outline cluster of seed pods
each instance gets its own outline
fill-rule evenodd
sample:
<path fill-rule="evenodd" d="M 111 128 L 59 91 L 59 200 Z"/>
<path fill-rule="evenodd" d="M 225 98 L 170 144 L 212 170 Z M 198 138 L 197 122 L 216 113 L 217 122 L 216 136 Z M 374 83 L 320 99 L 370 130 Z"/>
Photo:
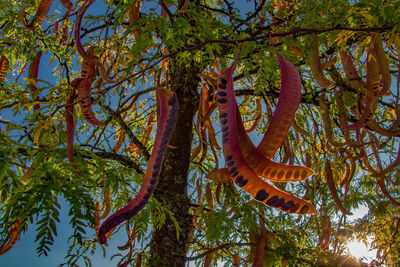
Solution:
<path fill-rule="evenodd" d="M 222 130 L 223 153 L 224 153 L 227 168 L 231 179 L 241 188 L 252 195 L 255 199 L 268 205 L 290 213 L 298 213 L 302 214 L 313 213 L 317 213 L 313 205 L 307 201 L 296 197 L 274 187 L 259 177 L 261 175 L 268 179 L 274 178 L 274 180 L 285 181 L 301 180 L 306 178 L 313 172 L 306 167 L 288 166 L 271 162 L 256 148 L 252 144 L 246 133 L 238 110 L 233 87 L 233 80 L 232 76 L 235 68 L 235 63 L 230 67 L 222 72 L 218 80 L 217 97 L 217 102 Z M 280 63 L 282 74 L 283 87 L 290 86 L 295 86 L 295 90 L 300 90 L 300 79 L 297 69 L 288 61 L 277 54 Z M 279 110 L 278 114 L 287 114 Z"/>

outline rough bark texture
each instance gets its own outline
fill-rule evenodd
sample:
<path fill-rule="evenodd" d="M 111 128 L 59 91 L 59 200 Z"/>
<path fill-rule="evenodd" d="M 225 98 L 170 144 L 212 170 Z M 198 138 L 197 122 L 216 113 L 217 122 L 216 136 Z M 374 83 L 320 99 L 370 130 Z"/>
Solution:
<path fill-rule="evenodd" d="M 188 173 L 190 161 L 191 146 L 193 135 L 192 131 L 194 118 L 198 103 L 198 95 L 197 90 L 199 79 L 196 75 L 197 71 L 193 68 L 189 70 L 182 67 L 173 67 L 174 62 L 171 65 L 171 75 L 170 86 L 177 94 L 180 105 L 178 119 L 176 127 L 166 152 L 160 177 L 154 196 L 159 201 L 168 209 L 172 211 L 181 229 L 178 240 L 177 236 L 176 229 L 171 219 L 167 216 L 165 224 L 160 229 L 155 231 L 151 243 L 151 250 L 153 266 L 185 266 L 186 246 L 189 232 L 192 226 L 192 222 L 189 212 L 189 208 L 190 202 L 187 193 L 187 189 Z"/>

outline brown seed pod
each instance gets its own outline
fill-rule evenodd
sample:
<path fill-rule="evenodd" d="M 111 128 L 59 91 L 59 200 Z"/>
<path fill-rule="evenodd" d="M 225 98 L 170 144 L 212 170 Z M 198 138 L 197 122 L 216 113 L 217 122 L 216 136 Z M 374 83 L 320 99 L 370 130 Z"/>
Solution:
<path fill-rule="evenodd" d="M 156 87 L 160 111 L 157 123 L 158 124 L 153 150 L 151 154 L 141 188 L 134 199 L 124 207 L 112 215 L 102 224 L 98 233 L 99 242 L 103 244 L 107 242 L 106 234 L 118 225 L 137 214 L 148 202 L 157 184 L 161 169 L 164 155 L 169 141 L 172 135 L 177 120 L 179 104 L 177 97 L 174 92 L 166 90 L 167 89 Z"/>
<path fill-rule="evenodd" d="M 36 24 L 37 22 L 40 26 L 42 24 L 52 3 L 52 0 L 41 0 L 38 7 L 37 11 L 32 20 L 28 25 L 27 23 L 23 17 L 23 16 L 25 9 L 25 8 L 22 9 L 20 15 L 22 24 L 27 28 L 32 30 L 36 29 Z"/>
<path fill-rule="evenodd" d="M 352 215 L 352 213 L 344 207 L 338 195 L 334 180 L 333 181 L 333 176 L 330 162 L 327 159 L 325 162 L 325 175 L 328 187 L 331 193 L 333 199 L 339 209 L 343 214 L 348 215 Z"/>
<path fill-rule="evenodd" d="M 332 88 L 335 84 L 335 83 L 327 79 L 323 73 L 319 56 L 318 42 L 318 38 L 317 35 L 313 35 L 313 39 L 314 43 L 311 50 L 310 49 L 310 54 L 311 58 L 309 63 L 312 74 L 317 83 L 322 87 L 326 89 Z"/>
<path fill-rule="evenodd" d="M 9 68 L 9 60 L 3 55 L 1 55 L 0 62 L 0 82 L 1 84 L 4 80 L 6 75 L 7 75 Z"/>

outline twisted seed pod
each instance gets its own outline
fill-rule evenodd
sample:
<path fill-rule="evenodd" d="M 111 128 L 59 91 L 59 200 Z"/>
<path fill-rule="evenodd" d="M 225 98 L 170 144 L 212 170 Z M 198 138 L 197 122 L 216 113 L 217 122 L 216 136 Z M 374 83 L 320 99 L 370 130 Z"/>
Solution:
<path fill-rule="evenodd" d="M 264 203 L 272 207 L 275 207 L 287 212 L 304 214 L 307 213 L 317 213 L 312 204 L 307 201 L 298 198 L 285 192 L 278 190 L 258 177 L 247 164 L 242 153 L 239 144 L 239 138 L 237 122 L 237 104 L 235 98 L 233 87 L 233 80 L 232 76 L 234 71 L 234 64 L 221 74 L 218 81 L 217 96 L 217 105 L 219 110 L 223 136 L 223 151 L 229 174 L 236 184 L 244 190 L 252 195 L 256 200 Z"/>
<path fill-rule="evenodd" d="M 178 111 L 179 105 L 177 97 L 174 93 L 163 88 L 157 88 L 158 99 L 160 110 L 157 125 L 158 125 L 153 150 L 149 160 L 147 168 L 142 185 L 138 193 L 134 199 L 124 207 L 112 215 L 102 224 L 98 233 L 98 239 L 101 244 L 105 244 L 107 240 L 105 235 L 122 222 L 136 215 L 147 203 L 157 184 L 160 173 L 164 155 L 165 152 L 175 126 L 178 115 Z"/>
<path fill-rule="evenodd" d="M 327 159 L 325 162 L 325 175 L 329 190 L 330 190 L 332 197 L 337 206 L 342 212 L 344 214 L 348 215 L 352 215 L 352 213 L 344 207 L 338 195 L 334 180 L 333 181 L 333 176 L 330 162 Z"/>
<path fill-rule="evenodd" d="M 288 61 L 277 54 L 281 69 L 281 91 L 277 107 L 273 115 L 266 133 L 259 146 L 256 149 L 245 131 L 245 129 L 235 100 L 236 122 L 238 139 L 240 150 L 248 165 L 257 175 L 262 176 L 267 179 L 280 182 L 297 181 L 303 180 L 313 174 L 313 171 L 309 168 L 301 166 L 292 166 L 273 162 L 270 160 L 277 150 L 282 144 L 293 121 L 295 113 L 301 100 L 301 83 L 299 74 L 295 66 Z M 227 121 L 225 114 L 220 114 L 221 121 Z M 223 141 L 227 138 L 228 134 L 226 131 L 223 135 Z"/>
<path fill-rule="evenodd" d="M 207 130 L 210 144 L 215 147 L 219 150 L 220 148 L 216 139 L 216 134 L 210 119 L 210 114 L 211 116 L 210 110 L 212 106 L 212 102 L 209 101 L 209 96 L 206 84 L 204 84 L 201 91 L 200 96 L 199 113 L 198 120 L 203 123 L 204 123 L 204 125 Z M 203 136 L 204 141 L 206 140 L 205 136 Z"/>
<path fill-rule="evenodd" d="M 84 14 L 88 8 L 94 1 L 95 0 L 86 0 L 85 2 L 79 10 L 76 19 L 74 26 L 74 37 L 76 45 L 77 50 L 84 60 L 91 64 L 100 68 L 100 74 L 104 81 L 108 82 L 112 82 L 108 77 L 107 72 L 103 64 L 101 64 L 95 56 L 90 54 L 85 51 L 82 45 L 80 37 L 80 30 L 81 26 L 82 18 Z"/>
<path fill-rule="evenodd" d="M 0 83 L 2 83 L 4 81 L 5 77 L 6 76 L 9 69 L 9 60 L 3 55 L 1 55 L 0 62 Z"/>
<path fill-rule="evenodd" d="M 386 176 L 381 176 L 376 178 L 377 182 L 377 183 L 381 189 L 382 193 L 394 204 L 400 207 L 400 202 L 394 198 L 392 196 L 389 192 L 385 184 L 385 180 L 384 177 Z"/>
<path fill-rule="evenodd" d="M 301 166 L 293 166 L 272 162 L 270 159 L 283 142 L 287 134 L 287 132 L 294 118 L 294 114 L 297 109 L 301 99 L 301 92 L 300 94 L 301 83 L 299 74 L 295 66 L 278 54 L 277 55 L 281 68 L 281 94 L 278 104 L 266 133 L 258 148 L 255 148 L 244 128 L 237 105 L 236 106 L 236 122 L 238 131 L 239 145 L 242 153 L 248 165 L 257 175 L 262 176 L 267 179 L 280 182 L 297 181 L 303 180 L 314 173 L 310 168 Z"/>

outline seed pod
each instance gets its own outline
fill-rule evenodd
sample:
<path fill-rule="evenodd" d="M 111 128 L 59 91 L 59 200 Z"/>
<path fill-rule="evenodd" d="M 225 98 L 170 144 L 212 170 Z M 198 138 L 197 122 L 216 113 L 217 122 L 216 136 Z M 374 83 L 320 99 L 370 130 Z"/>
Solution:
<path fill-rule="evenodd" d="M 299 73 L 293 64 L 288 61 L 277 54 L 281 66 L 282 76 L 282 88 L 279 102 L 270 123 L 266 133 L 258 148 L 255 148 L 244 128 L 238 108 L 236 103 L 236 120 L 238 140 L 240 149 L 248 165 L 257 175 L 262 176 L 267 179 L 280 182 L 297 181 L 303 180 L 313 174 L 312 170 L 306 167 L 300 166 L 293 166 L 272 162 L 270 159 L 276 151 L 281 145 L 293 120 L 295 111 L 298 107 L 301 97 L 300 91 L 301 85 Z M 225 118 L 221 118 L 222 123 Z"/>
<path fill-rule="evenodd" d="M 91 78 L 87 78 L 80 81 L 78 87 L 78 98 L 83 116 L 87 122 L 95 126 L 101 126 L 105 125 L 105 123 L 101 121 L 97 120 L 97 118 L 95 117 L 91 107 L 92 103 L 93 103 L 90 97 L 92 80 Z"/>
<path fill-rule="evenodd" d="M 364 83 L 363 83 L 361 78 L 358 73 L 357 70 L 354 65 L 351 54 L 346 50 L 341 50 L 339 51 L 341 59 L 346 78 L 347 79 L 349 80 L 349 84 L 354 88 L 359 91 L 366 87 Z"/>
<path fill-rule="evenodd" d="M 318 38 L 317 35 L 313 35 L 314 42 L 315 42 L 311 49 L 310 54 L 311 58 L 309 64 L 310 62 L 310 68 L 312 72 L 312 74 L 317 83 L 322 87 L 326 89 L 332 88 L 335 84 L 335 83 L 327 79 L 323 73 L 322 69 L 321 68 L 321 64 L 319 56 L 318 42 Z"/>
<path fill-rule="evenodd" d="M 141 2 L 137 2 L 133 4 L 132 5 L 129 9 L 128 12 L 129 19 L 129 23 L 132 23 L 140 19 L 140 8 Z M 134 35 L 135 39 L 136 39 L 141 36 L 142 32 L 141 28 L 140 28 L 134 32 Z"/>
<path fill-rule="evenodd" d="M 301 101 L 301 81 L 299 73 L 295 66 L 290 62 L 277 54 L 278 60 L 280 64 L 281 74 L 281 89 L 278 103 L 269 124 L 266 132 L 258 147 L 258 148 L 266 158 L 271 159 L 282 144 L 293 121 L 294 121 L 295 113 L 299 106 Z"/>
<path fill-rule="evenodd" d="M 287 212 L 304 214 L 307 213 L 317 213 L 312 204 L 307 201 L 298 198 L 277 189 L 260 179 L 248 165 L 242 153 L 239 144 L 239 132 L 237 122 L 239 114 L 237 114 L 238 110 L 233 88 L 233 81 L 232 77 L 235 67 L 235 63 L 221 74 L 218 81 L 217 98 L 217 103 L 220 115 L 220 120 L 222 125 L 223 139 L 223 151 L 230 176 L 235 183 L 244 190 L 252 195 L 256 200 L 264 203 L 272 207 L 275 207 Z"/>
<path fill-rule="evenodd" d="M 332 197 L 337 206 L 342 213 L 346 215 L 352 215 L 352 213 L 344 207 L 338 195 L 334 180 L 333 181 L 333 176 L 330 162 L 327 159 L 325 162 L 325 175 L 329 190 L 330 190 Z"/>
<path fill-rule="evenodd" d="M 270 159 L 281 145 L 287 134 L 289 128 L 294 119 L 294 115 L 298 107 L 301 100 L 301 83 L 299 74 L 295 66 L 278 54 L 277 55 L 281 68 L 281 91 L 278 104 L 266 133 L 259 146 L 256 149 L 247 134 L 244 127 L 237 104 L 235 104 L 237 132 L 239 145 L 242 154 L 248 165 L 257 175 L 262 176 L 267 179 L 280 182 L 297 181 L 303 180 L 313 174 L 312 170 L 306 167 L 298 166 L 291 166 L 273 162 Z M 221 122 L 227 122 L 227 113 L 220 114 Z M 223 131 L 223 141 L 228 138 L 229 133 Z"/>
<path fill-rule="evenodd" d="M 322 215 L 321 218 L 322 231 L 320 236 L 318 245 L 321 249 L 325 249 L 328 247 L 330 240 L 331 228 L 331 224 L 330 217 L 327 215 Z"/>
<path fill-rule="evenodd" d="M 23 16 L 25 8 L 22 9 L 20 15 L 22 24 L 27 28 L 32 30 L 36 29 L 36 22 L 40 25 L 42 24 L 52 3 L 52 0 L 41 0 L 39 4 L 38 9 L 32 20 L 28 25 L 23 17 Z"/>
<path fill-rule="evenodd" d="M 19 217 L 14 224 L 12 226 L 9 233 L 3 244 L 0 244 L 0 255 L 2 255 L 9 251 L 16 243 L 19 239 L 20 237 L 20 233 L 22 229 L 19 226 L 22 221 Z"/>
<path fill-rule="evenodd" d="M 382 89 L 379 95 L 382 96 L 387 92 L 389 91 L 391 84 L 391 75 L 389 67 L 389 62 L 386 56 L 381 39 L 379 33 L 374 33 L 372 36 L 373 50 L 375 58 L 376 56 L 378 67 L 379 65 L 379 72 L 381 73 L 382 77 Z"/>
<path fill-rule="evenodd" d="M 350 130 L 358 130 L 366 125 L 372 118 L 375 112 L 375 109 L 378 102 L 379 97 L 380 85 L 380 80 L 379 69 L 378 64 L 376 58 L 372 53 L 368 53 L 367 60 L 367 66 L 366 89 L 366 99 L 365 108 L 360 118 L 356 122 L 352 124 L 345 127 Z"/>
<path fill-rule="evenodd" d="M 112 82 L 108 77 L 107 72 L 103 64 L 101 64 L 95 56 L 90 54 L 85 51 L 82 45 L 80 38 L 80 30 L 81 26 L 82 18 L 84 14 L 88 8 L 94 1 L 95 0 L 86 0 L 78 12 L 74 26 L 74 37 L 77 49 L 77 50 L 84 60 L 91 64 L 100 68 L 100 74 L 104 81 L 108 82 L 108 83 Z"/>
<path fill-rule="evenodd" d="M 227 168 L 223 168 L 221 169 L 217 169 L 213 170 L 206 175 L 206 178 L 214 181 L 218 183 L 225 183 L 230 181 L 230 176 Z"/>
<path fill-rule="evenodd" d="M 160 108 L 160 112 L 157 124 L 158 125 L 153 150 L 149 160 L 147 168 L 142 185 L 138 193 L 134 199 L 124 207 L 112 215 L 102 224 L 98 233 L 98 238 L 100 243 L 103 244 L 107 242 L 106 234 L 110 232 L 114 228 L 121 223 L 137 214 L 148 202 L 157 184 L 160 173 L 164 155 L 169 141 L 172 135 L 177 120 L 179 104 L 177 97 L 174 93 L 163 88 L 157 88 L 158 100 Z"/>
<path fill-rule="evenodd" d="M 7 75 L 9 68 L 9 60 L 3 55 L 1 55 L 0 62 L 0 82 L 1 84 L 4 80 L 6 75 Z"/>

